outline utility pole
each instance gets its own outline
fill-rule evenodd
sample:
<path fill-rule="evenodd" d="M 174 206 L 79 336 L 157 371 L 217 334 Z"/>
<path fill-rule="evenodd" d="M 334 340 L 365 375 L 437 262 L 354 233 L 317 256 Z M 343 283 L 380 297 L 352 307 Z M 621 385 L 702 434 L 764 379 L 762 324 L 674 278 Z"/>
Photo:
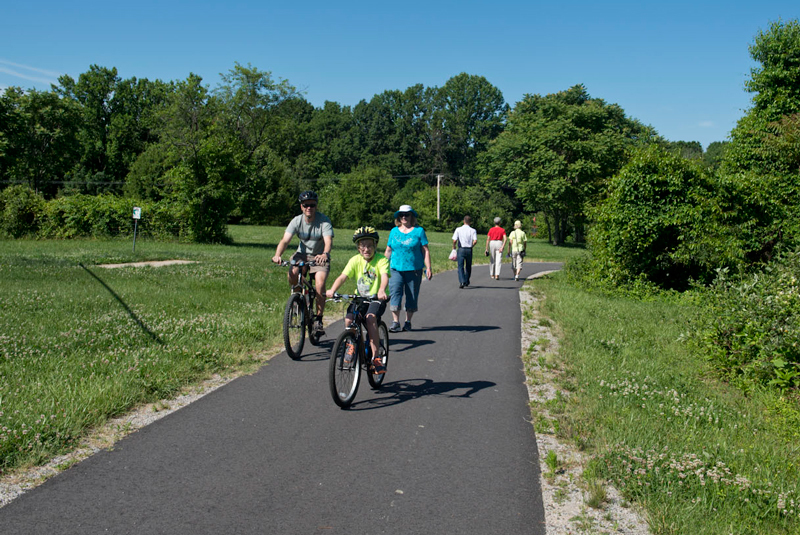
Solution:
<path fill-rule="evenodd" d="M 440 185 L 442 176 L 441 174 L 437 174 L 437 220 L 440 220 Z"/>

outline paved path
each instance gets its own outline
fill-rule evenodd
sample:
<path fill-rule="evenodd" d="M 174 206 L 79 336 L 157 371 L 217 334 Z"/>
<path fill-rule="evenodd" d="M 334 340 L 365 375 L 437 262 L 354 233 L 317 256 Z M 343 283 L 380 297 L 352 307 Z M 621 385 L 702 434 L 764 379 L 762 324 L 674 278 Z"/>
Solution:
<path fill-rule="evenodd" d="M 364 380 L 352 408 L 341 411 L 331 400 L 327 385 L 328 353 L 342 323 L 331 325 L 321 347 L 306 346 L 303 359 L 293 362 L 283 353 L 254 375 L 239 378 L 196 402 L 121 440 L 112 450 L 99 453 L 37 487 L 0 510 L 0 534 L 83 534 L 106 533 L 157 534 L 409 534 L 544 534 L 543 513 L 535 437 L 529 419 L 528 397 L 520 362 L 519 283 L 507 279 L 491 281 L 487 266 L 475 267 L 471 288 L 459 290 L 455 271 L 445 272 L 422 284 L 421 311 L 413 318 L 414 332 L 391 334 L 389 371 L 382 391 L 372 391 Z M 558 264 L 526 264 L 522 276 L 558 268 Z"/>

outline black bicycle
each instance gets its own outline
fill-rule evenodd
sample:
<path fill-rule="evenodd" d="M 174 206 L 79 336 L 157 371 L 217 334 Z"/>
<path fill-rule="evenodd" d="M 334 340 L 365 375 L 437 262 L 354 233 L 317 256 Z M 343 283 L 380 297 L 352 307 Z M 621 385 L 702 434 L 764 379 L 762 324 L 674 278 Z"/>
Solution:
<path fill-rule="evenodd" d="M 354 316 L 352 323 L 338 337 L 333 346 L 329 367 L 329 386 L 334 402 L 341 408 L 348 408 L 353 401 L 358 390 L 362 367 L 365 371 L 371 388 L 378 389 L 384 381 L 385 373 L 375 373 L 366 324 L 366 317 L 363 311 L 364 305 L 377 300 L 373 297 L 364 297 L 356 295 L 336 294 L 331 300 L 335 301 L 348 300 L 352 304 L 347 308 Z M 379 350 L 381 359 L 385 371 L 388 363 L 389 351 L 389 331 L 384 321 L 378 321 Z"/>
<path fill-rule="evenodd" d="M 284 261 L 279 265 L 284 266 L 300 267 L 298 282 L 292 289 L 292 293 L 288 299 L 286 304 L 283 321 L 283 335 L 286 352 L 294 360 L 300 359 L 305 341 L 306 329 L 308 332 L 308 339 L 312 345 L 318 346 L 321 335 L 314 331 L 314 323 L 317 317 L 312 311 L 315 310 L 317 294 L 313 281 L 309 281 L 307 274 L 307 268 L 317 265 L 312 261 Z"/>

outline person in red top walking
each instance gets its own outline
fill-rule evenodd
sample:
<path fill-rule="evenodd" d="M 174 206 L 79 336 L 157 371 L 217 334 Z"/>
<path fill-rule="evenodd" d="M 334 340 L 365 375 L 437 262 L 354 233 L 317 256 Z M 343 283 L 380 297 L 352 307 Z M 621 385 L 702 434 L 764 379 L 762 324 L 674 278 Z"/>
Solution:
<path fill-rule="evenodd" d="M 494 226 L 488 232 L 486 243 L 486 254 L 490 256 L 490 275 L 492 279 L 499 280 L 500 271 L 502 259 L 502 253 L 506 246 L 507 238 L 505 229 L 500 226 L 501 217 L 494 217 Z"/>

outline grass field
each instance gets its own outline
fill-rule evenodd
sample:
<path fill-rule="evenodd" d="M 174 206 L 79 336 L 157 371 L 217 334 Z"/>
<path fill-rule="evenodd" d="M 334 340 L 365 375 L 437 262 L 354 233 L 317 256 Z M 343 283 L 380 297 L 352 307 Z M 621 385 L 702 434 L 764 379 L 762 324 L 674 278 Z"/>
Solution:
<path fill-rule="evenodd" d="M 39 463 L 75 444 L 89 429 L 141 403 L 170 397 L 184 387 L 217 372 L 237 372 L 254 368 L 281 349 L 283 308 L 288 294 L 285 268 L 274 267 L 270 261 L 284 228 L 231 226 L 232 245 L 204 245 L 137 240 L 135 254 L 131 240 L 0 240 L 0 468 L 0 474 L 21 466 Z M 450 233 L 431 233 L 429 237 L 435 273 L 456 266 L 446 258 L 451 247 Z M 338 274 L 355 251 L 351 241 L 352 231 L 337 228 L 331 270 Z M 557 261 L 583 253 L 581 248 L 557 248 L 536 240 L 530 244 L 528 258 Z M 169 259 L 193 260 L 198 263 L 160 267 L 130 267 L 104 270 L 100 264 Z M 476 255 L 476 262 L 486 262 L 485 257 Z M 382 232 L 382 245 L 389 233 Z"/>
<path fill-rule="evenodd" d="M 542 311 L 563 332 L 558 363 L 571 396 L 556 399 L 547 408 L 557 419 L 536 423 L 575 443 L 593 456 L 589 473 L 611 480 L 630 500 L 640 502 L 646 509 L 652 534 L 800 534 L 800 465 L 800 405 L 773 392 L 751 392 L 747 395 L 719 380 L 702 359 L 683 342 L 693 309 L 690 303 L 661 301 L 639 302 L 624 298 L 594 295 L 570 286 L 559 276 L 527 283 L 526 287 L 545 299 Z"/>

